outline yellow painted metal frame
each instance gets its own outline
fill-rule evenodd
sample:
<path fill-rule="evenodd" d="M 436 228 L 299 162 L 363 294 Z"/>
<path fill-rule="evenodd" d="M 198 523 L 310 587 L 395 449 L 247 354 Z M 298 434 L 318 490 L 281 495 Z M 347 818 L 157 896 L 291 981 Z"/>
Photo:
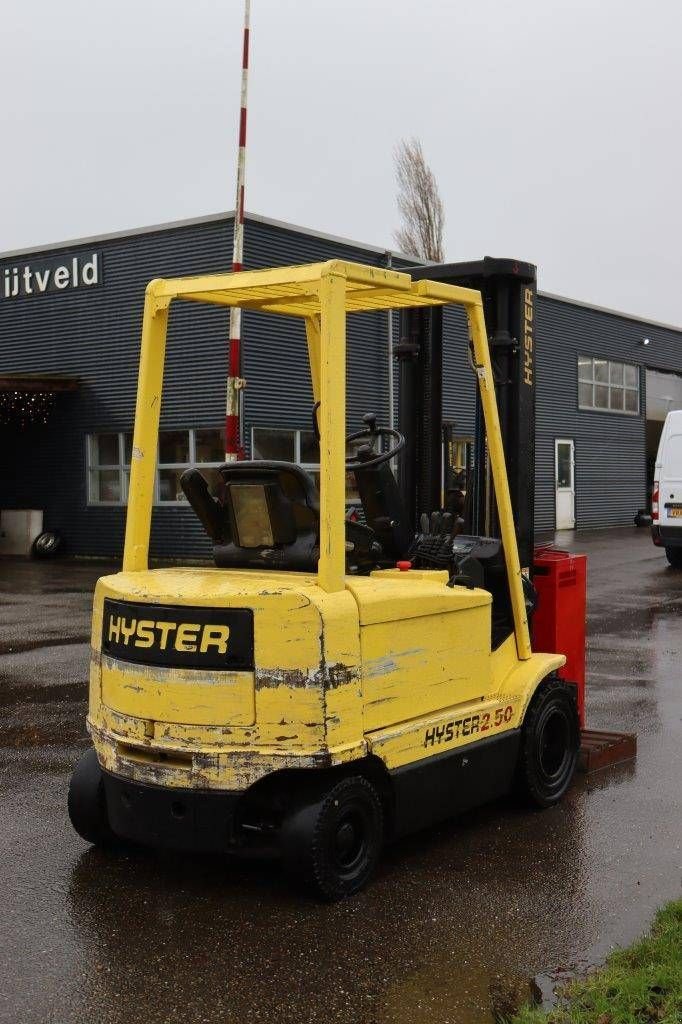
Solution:
<path fill-rule="evenodd" d="M 458 305 L 465 307 L 483 411 L 512 604 L 518 657 L 524 661 L 532 656 L 517 545 L 481 297 L 476 290 L 424 280 L 413 282 L 407 273 L 341 261 L 300 266 L 152 281 L 146 289 L 123 567 L 127 572 L 147 570 L 169 308 L 173 300 L 200 302 L 304 318 L 314 397 L 320 404 L 320 518 L 321 540 L 317 584 L 329 594 L 345 589 L 345 532 L 346 314 L 400 308 Z"/>

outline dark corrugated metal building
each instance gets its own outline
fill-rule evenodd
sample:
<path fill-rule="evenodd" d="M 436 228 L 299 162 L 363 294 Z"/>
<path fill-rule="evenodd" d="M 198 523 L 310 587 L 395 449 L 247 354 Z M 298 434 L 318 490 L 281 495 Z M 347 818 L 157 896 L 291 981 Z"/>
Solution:
<path fill-rule="evenodd" d="M 0 256 L 0 509 L 43 509 L 45 526 L 62 532 L 71 554 L 116 556 L 122 551 L 128 452 L 133 421 L 144 288 L 150 279 L 229 269 L 232 215 L 216 216 Z M 631 523 L 635 511 L 646 504 L 647 468 L 666 407 L 677 402 L 679 379 L 682 370 L 679 330 L 541 293 L 538 300 L 536 529 L 604 527 Z M 169 557 L 208 555 L 208 544 L 193 513 L 178 500 L 178 477 L 187 464 L 219 462 L 225 399 L 227 312 L 210 308 L 180 306 L 171 316 L 161 428 L 162 432 L 151 554 Z M 303 327 L 275 317 L 245 314 L 245 439 L 251 454 L 310 462 L 310 394 Z M 337 258 L 385 266 L 386 251 L 250 215 L 246 233 L 247 269 Z M 375 411 L 384 423 L 388 417 L 387 314 L 349 318 L 349 426 L 356 430 L 362 412 Z M 465 448 L 473 429 L 474 388 L 467 362 L 463 319 L 454 311 L 446 311 L 444 414 Z M 654 420 L 648 421 L 647 382 L 659 393 Z M 49 392 L 50 376 L 68 380 L 73 390 Z M 44 380 L 33 403 L 25 378 Z M 409 262 L 393 254 L 394 266 Z"/>

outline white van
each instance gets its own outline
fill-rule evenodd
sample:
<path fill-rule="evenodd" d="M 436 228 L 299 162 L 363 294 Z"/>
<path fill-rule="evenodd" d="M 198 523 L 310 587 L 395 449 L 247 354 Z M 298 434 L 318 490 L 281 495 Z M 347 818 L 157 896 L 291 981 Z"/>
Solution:
<path fill-rule="evenodd" d="M 652 500 L 652 537 L 655 545 L 664 547 L 669 564 L 676 568 L 682 568 L 682 410 L 668 412 L 663 428 L 656 459 Z"/>

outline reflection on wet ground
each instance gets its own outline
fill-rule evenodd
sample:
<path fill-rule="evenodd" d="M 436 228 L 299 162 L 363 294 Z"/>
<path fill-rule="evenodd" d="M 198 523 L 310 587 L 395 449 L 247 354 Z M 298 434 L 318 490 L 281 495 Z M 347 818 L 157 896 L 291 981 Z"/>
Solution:
<path fill-rule="evenodd" d="M 0 882 L 4 898 L 0 929 L 0 1020 L 11 1022 L 152 1022 L 336 1021 L 348 1024 L 430 1021 L 486 1024 L 499 992 L 534 978 L 545 996 L 565 974 L 602 958 L 614 944 L 630 941 L 645 927 L 659 903 L 679 894 L 682 868 L 682 818 L 678 796 L 682 774 L 682 698 L 680 694 L 682 574 L 671 571 L 644 531 L 624 530 L 559 538 L 589 553 L 589 725 L 639 732 L 638 762 L 579 779 L 563 805 L 535 815 L 504 804 L 481 809 L 405 841 L 388 850 L 374 884 L 356 899 L 330 907 L 304 902 L 290 892 L 274 866 L 146 853 L 111 856 L 87 848 L 69 828 L 64 799 L 70 768 L 87 742 L 84 726 L 91 590 L 104 568 L 97 564 L 0 562 L 0 806 L 4 830 Z"/>

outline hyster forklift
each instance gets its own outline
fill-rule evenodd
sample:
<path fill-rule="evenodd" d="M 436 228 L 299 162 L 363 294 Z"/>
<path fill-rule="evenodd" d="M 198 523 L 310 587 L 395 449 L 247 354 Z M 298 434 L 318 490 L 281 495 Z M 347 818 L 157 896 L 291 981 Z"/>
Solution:
<path fill-rule="evenodd" d="M 70 820 L 83 839 L 103 846 L 129 842 L 176 849 L 222 852 L 273 851 L 291 873 L 324 899 L 334 900 L 360 890 L 375 868 L 384 842 L 514 790 L 537 807 L 548 807 L 564 796 L 575 770 L 580 738 L 575 686 L 557 677 L 565 656 L 531 651 L 528 616 L 532 596 L 521 572 L 481 291 L 396 271 L 333 261 L 321 264 L 150 282 L 146 291 L 123 569 L 98 581 L 94 601 L 88 728 L 94 745 L 76 766 L 69 790 Z M 320 456 L 320 486 L 296 463 L 258 461 L 229 462 L 219 469 L 219 485 L 212 488 L 197 468 L 183 474 L 182 489 L 213 544 L 215 567 L 148 568 L 148 555 L 169 307 L 176 299 L 301 318 L 305 325 Z M 464 516 L 417 486 L 414 470 L 426 457 L 418 445 L 368 414 L 361 429 L 346 436 L 346 316 L 366 311 L 401 310 L 407 318 L 401 359 L 420 366 L 414 340 L 434 339 L 433 325 L 448 305 L 463 309 L 468 326 L 470 363 L 477 385 L 485 447 L 479 460 L 494 496 L 497 537 L 463 532 Z M 346 475 L 354 477 L 363 504 L 361 517 L 346 513 Z M 403 380 L 402 403 L 415 402 L 414 367 Z M 391 464 L 403 458 L 400 487 Z"/>

